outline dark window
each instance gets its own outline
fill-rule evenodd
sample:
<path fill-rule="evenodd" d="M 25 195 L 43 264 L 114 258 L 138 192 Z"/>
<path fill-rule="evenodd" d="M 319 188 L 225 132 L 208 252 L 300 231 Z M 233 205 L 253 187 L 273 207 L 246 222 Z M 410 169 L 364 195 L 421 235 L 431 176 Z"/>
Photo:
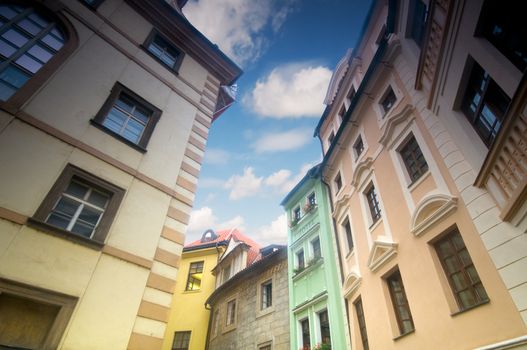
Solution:
<path fill-rule="evenodd" d="M 187 291 L 198 290 L 201 288 L 201 284 L 203 275 L 203 266 L 204 262 L 202 261 L 198 261 L 200 262 L 194 262 L 190 264 L 187 282 L 186 289 Z"/>
<path fill-rule="evenodd" d="M 66 39 L 63 32 L 54 21 L 31 8 L 12 4 L 1 4 L 0 10 L 0 101 L 7 101 L 33 77 L 45 64 L 49 62 L 58 51 L 65 45 Z"/>
<path fill-rule="evenodd" d="M 412 182 L 413 182 L 420 178 L 424 174 L 428 171 L 428 165 L 416 140 L 413 135 L 404 145 L 400 150 L 400 153 L 409 175 Z"/>
<path fill-rule="evenodd" d="M 488 297 L 459 231 L 457 229 L 436 243 L 434 245 L 457 301 L 459 308 L 463 310 L 483 302 L 488 301 Z"/>
<path fill-rule="evenodd" d="M 333 131 L 332 131 L 329 136 L 328 139 L 328 148 L 331 145 L 335 137 L 335 135 Z"/>
<path fill-rule="evenodd" d="M 311 243 L 313 251 L 313 257 L 315 258 L 319 258 L 322 256 L 321 253 L 320 239 L 318 237 L 311 242 Z"/>
<path fill-rule="evenodd" d="M 474 61 L 467 88 L 462 103 L 462 110 L 477 132 L 485 144 L 489 147 L 493 142 L 501 126 L 506 111 L 510 102 L 510 98 L 505 93 L 490 77 L 486 71 Z"/>
<path fill-rule="evenodd" d="M 412 317 L 402 280 L 399 270 L 390 275 L 387 279 L 389 289 L 396 317 L 400 333 L 405 334 L 410 332 L 414 330 L 414 326 Z"/>
<path fill-rule="evenodd" d="M 362 302 L 363 301 L 359 298 L 354 304 L 357 316 L 361 339 L 363 347 L 363 350 L 369 350 L 369 345 L 366 327 Z"/>
<path fill-rule="evenodd" d="M 223 283 L 227 281 L 230 277 L 231 271 L 231 266 L 229 263 L 223 270 L 222 281 Z"/>
<path fill-rule="evenodd" d="M 381 211 L 379 202 L 375 187 L 374 187 L 372 183 L 369 188 L 365 193 L 370 211 L 372 222 L 373 223 L 377 222 L 380 219 L 381 215 Z"/>
<path fill-rule="evenodd" d="M 70 233 L 75 236 L 103 243 L 124 194 L 123 190 L 72 165 L 67 165 L 35 214 L 34 219 L 46 224 L 44 228 L 57 228 L 59 233 Z"/>
<path fill-rule="evenodd" d="M 338 114 L 340 121 L 342 121 L 344 116 L 346 112 L 346 110 L 345 106 L 342 106 L 338 113 Z"/>
<path fill-rule="evenodd" d="M 227 305 L 226 324 L 227 326 L 232 325 L 235 323 L 236 317 L 236 301 L 235 299 L 228 302 Z"/>
<path fill-rule="evenodd" d="M 310 334 L 309 321 L 307 318 L 301 321 L 300 322 L 301 326 L 302 338 L 302 345 L 304 350 L 308 350 L 311 349 L 310 338 Z"/>
<path fill-rule="evenodd" d="M 95 9 L 101 4 L 105 1 L 103 0 L 79 0 L 83 3 L 89 7 L 93 9 Z"/>
<path fill-rule="evenodd" d="M 110 95 L 99 112 L 92 121 L 97 126 L 121 140 L 144 151 L 155 126 L 160 117 L 161 111 L 131 91 L 120 84 L 115 85 Z"/>
<path fill-rule="evenodd" d="M 355 88 L 352 86 L 349 91 L 347 97 L 347 98 L 351 103 L 351 99 L 352 101 L 354 97 L 356 93 L 356 92 Z"/>
<path fill-rule="evenodd" d="M 340 173 L 338 173 L 334 180 L 334 182 L 336 187 L 337 193 L 342 187 L 342 181 Z"/>
<path fill-rule="evenodd" d="M 167 40 L 162 37 L 159 33 L 153 31 L 148 38 L 144 45 L 149 53 L 160 62 L 171 70 L 177 71 L 182 61 L 183 57 L 183 53 Z"/>
<path fill-rule="evenodd" d="M 272 349 L 271 344 L 267 344 L 269 345 L 264 345 L 259 347 L 259 350 L 270 350 Z"/>
<path fill-rule="evenodd" d="M 296 253 L 297 259 L 297 267 L 298 269 L 302 269 L 305 268 L 305 263 L 304 252 L 305 251 L 301 250 L 300 251 Z"/>
<path fill-rule="evenodd" d="M 410 9 L 409 24 L 410 28 L 409 35 L 416 43 L 420 47 L 422 46 L 424 38 L 426 27 L 427 17 L 428 13 L 427 6 L 420 0 L 410 0 Z"/>
<path fill-rule="evenodd" d="M 350 252 L 353 250 L 354 246 L 354 242 L 353 242 L 351 226 L 349 219 L 347 219 L 343 225 L 344 231 L 345 229 L 346 241 L 347 239 L 348 252 Z"/>
<path fill-rule="evenodd" d="M 524 71 L 527 66 L 527 27 L 525 24 L 525 4 L 521 1 L 515 1 L 504 3 L 497 0 L 486 0 L 482 9 L 479 23 L 478 24 L 478 33 L 487 39 L 521 71 Z"/>
<path fill-rule="evenodd" d="M 174 336 L 174 340 L 172 346 L 172 350 L 188 350 L 190 341 L 191 331 L 184 331 L 182 332 L 175 332 Z"/>
<path fill-rule="evenodd" d="M 321 338 L 321 342 L 324 344 L 331 345 L 330 325 L 327 310 L 324 310 L 318 314 L 320 326 Z"/>
<path fill-rule="evenodd" d="M 389 87 L 385 94 L 380 103 L 385 116 L 388 113 L 394 105 L 397 100 L 397 98 L 392 88 L 390 87 Z"/>
<path fill-rule="evenodd" d="M 293 219 L 296 221 L 300 220 L 301 216 L 301 212 L 300 207 L 296 207 L 293 211 Z"/>
<path fill-rule="evenodd" d="M 357 158 L 361 155 L 364 150 L 364 146 L 363 141 L 361 135 L 359 135 L 353 146 L 353 148 L 355 152 L 356 158 Z"/>
<path fill-rule="evenodd" d="M 309 204 L 309 205 L 313 206 L 317 204 L 316 201 L 316 197 L 314 192 L 312 193 L 308 196 L 307 200 Z"/>
<path fill-rule="evenodd" d="M 261 284 L 261 310 L 267 309 L 268 308 L 272 306 L 272 280 L 269 280 Z"/>

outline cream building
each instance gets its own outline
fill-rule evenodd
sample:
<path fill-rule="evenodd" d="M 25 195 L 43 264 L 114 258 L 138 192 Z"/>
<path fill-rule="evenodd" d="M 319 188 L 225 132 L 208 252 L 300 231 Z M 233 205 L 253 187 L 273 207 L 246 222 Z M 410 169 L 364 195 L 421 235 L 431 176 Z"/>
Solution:
<path fill-rule="evenodd" d="M 183 17 L 180 6 L 186 1 L 138 0 L 61 0 L 35 1 L 13 0 L 0 3 L 0 345 L 32 349 L 161 349 L 187 225 L 209 129 L 224 105 L 216 103 L 219 94 L 223 102 L 229 98 L 223 87 L 232 84 L 242 71 Z"/>
<path fill-rule="evenodd" d="M 347 307 L 353 349 L 527 349 L 527 227 L 525 195 L 527 188 L 525 93 L 527 84 L 521 73 L 526 66 L 525 27 L 519 3 L 505 5 L 492 0 L 458 1 L 411 0 L 407 1 L 377 1 L 372 6 L 358 43 L 342 60 L 335 71 L 326 98 L 327 108 L 316 129 L 324 150 L 323 179 L 330 187 L 340 260 L 344 278 L 342 291 Z"/>

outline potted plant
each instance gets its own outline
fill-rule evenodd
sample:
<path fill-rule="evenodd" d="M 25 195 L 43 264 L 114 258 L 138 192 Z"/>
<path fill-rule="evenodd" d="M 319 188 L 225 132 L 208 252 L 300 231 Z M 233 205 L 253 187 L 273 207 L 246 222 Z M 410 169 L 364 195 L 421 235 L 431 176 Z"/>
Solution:
<path fill-rule="evenodd" d="M 323 343 L 317 343 L 315 347 L 314 346 L 312 350 L 331 350 L 331 346 L 329 344 Z"/>

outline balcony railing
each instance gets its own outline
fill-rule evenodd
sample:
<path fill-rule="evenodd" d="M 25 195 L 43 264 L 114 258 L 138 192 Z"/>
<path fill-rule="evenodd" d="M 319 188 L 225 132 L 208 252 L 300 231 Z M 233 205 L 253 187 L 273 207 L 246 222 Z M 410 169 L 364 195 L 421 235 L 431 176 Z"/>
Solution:
<path fill-rule="evenodd" d="M 446 31 L 449 25 L 451 15 L 451 11 L 454 1 L 450 0 L 430 0 L 429 11 L 424 40 L 422 45 L 416 77 L 415 88 L 418 90 L 424 89 L 428 94 L 428 98 L 427 107 L 430 108 L 437 81 L 438 66 L 441 59 L 444 48 L 446 36 Z"/>
<path fill-rule="evenodd" d="M 493 145 L 490 149 L 476 180 L 475 185 L 480 187 L 485 186 L 497 202 L 501 210 L 501 218 L 506 221 L 512 220 L 527 198 L 527 73 L 525 73 L 507 111 L 504 122 Z"/>

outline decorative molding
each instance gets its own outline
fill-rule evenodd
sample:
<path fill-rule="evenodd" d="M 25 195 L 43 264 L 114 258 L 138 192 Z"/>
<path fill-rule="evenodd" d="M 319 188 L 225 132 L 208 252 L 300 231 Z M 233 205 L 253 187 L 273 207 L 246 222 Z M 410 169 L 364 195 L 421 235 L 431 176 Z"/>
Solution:
<path fill-rule="evenodd" d="M 328 295 L 326 290 L 322 292 L 303 302 L 292 309 L 292 312 L 296 314 L 300 313 L 309 307 L 323 300 L 327 299 Z"/>
<path fill-rule="evenodd" d="M 527 335 L 526 335 L 515 338 L 511 339 L 510 339 L 496 343 L 479 347 L 473 350 L 499 350 L 512 349 L 522 345 L 527 345 Z"/>
<path fill-rule="evenodd" d="M 415 118 L 412 114 L 415 108 L 410 104 L 406 104 L 399 113 L 394 114 L 389 117 L 386 122 L 382 130 L 382 133 L 378 141 L 381 144 L 385 147 L 387 147 L 393 137 L 396 126 L 406 121 L 408 125 Z M 411 119 L 409 117 L 412 115 Z"/>
<path fill-rule="evenodd" d="M 148 269 L 152 268 L 153 263 L 152 261 L 131 253 L 125 251 L 109 245 L 105 245 L 102 249 L 102 253 L 122 260 Z"/>
<path fill-rule="evenodd" d="M 420 236 L 435 223 L 449 215 L 457 209 L 457 198 L 447 194 L 433 193 L 425 196 L 417 205 L 411 218 L 410 232 L 416 236 Z"/>
<path fill-rule="evenodd" d="M 361 283 L 362 279 L 362 277 L 358 274 L 353 271 L 348 274 L 343 284 L 343 290 L 344 298 L 348 299 L 359 287 Z"/>
<path fill-rule="evenodd" d="M 359 182 L 361 178 L 363 172 L 367 170 L 370 170 L 372 165 L 374 161 L 372 157 L 368 157 L 363 160 L 357 164 L 357 167 L 354 173 L 352 178 L 351 185 L 356 188 L 360 187 Z"/>
<path fill-rule="evenodd" d="M 340 82 L 343 80 L 350 65 L 350 60 L 352 56 L 353 51 L 352 49 L 348 49 L 344 57 L 340 60 L 335 69 L 330 81 L 326 96 L 324 100 L 324 104 L 331 105 L 337 95 L 340 86 Z"/>
<path fill-rule="evenodd" d="M 349 202 L 351 198 L 352 191 L 344 191 L 343 190 L 344 194 L 338 197 L 336 201 L 334 210 L 332 216 L 336 219 L 340 217 L 342 212 L 347 208 L 349 208 Z"/>
<path fill-rule="evenodd" d="M 373 271 L 371 272 L 375 272 L 383 266 L 392 258 L 397 254 L 397 248 L 398 244 L 393 242 L 374 241 L 368 260 L 367 266 Z"/>

